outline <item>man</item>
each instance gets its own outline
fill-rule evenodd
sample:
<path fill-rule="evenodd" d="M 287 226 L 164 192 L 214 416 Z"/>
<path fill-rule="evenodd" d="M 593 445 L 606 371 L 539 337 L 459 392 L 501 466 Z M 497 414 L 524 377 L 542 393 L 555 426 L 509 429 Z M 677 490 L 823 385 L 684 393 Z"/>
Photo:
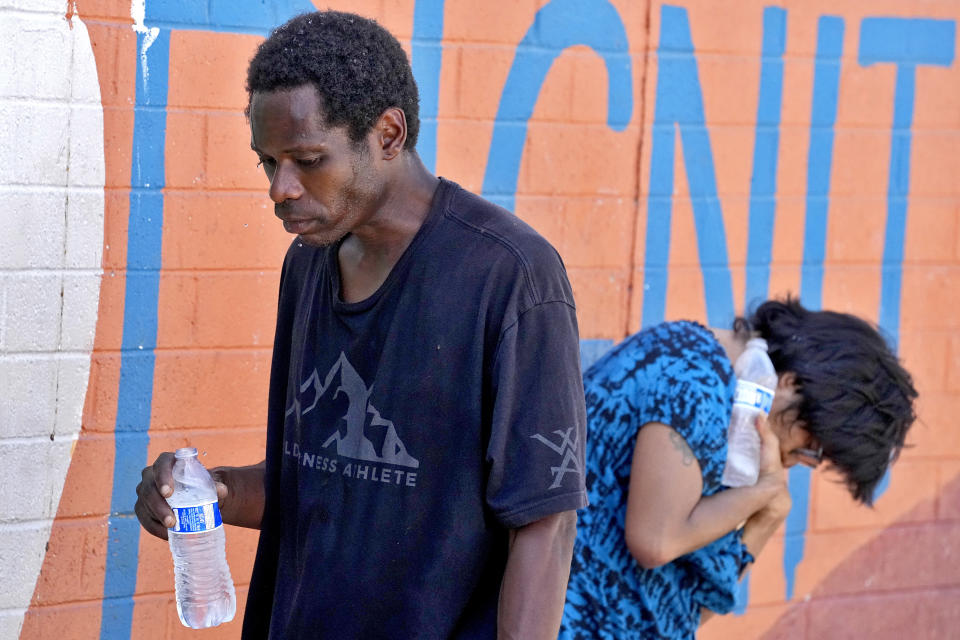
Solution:
<path fill-rule="evenodd" d="M 284 261 L 271 377 L 266 460 L 257 466 L 217 469 L 223 522 L 262 529 L 244 620 L 244 638 L 413 638 L 480 637 L 555 638 L 558 632 L 575 533 L 576 509 L 586 504 L 583 474 L 585 416 L 573 298 L 559 255 L 518 218 L 427 172 L 416 153 L 418 98 L 409 63 L 399 43 L 375 22 L 347 13 L 321 12 L 299 16 L 273 32 L 251 60 L 247 81 L 251 143 L 270 181 L 269 194 L 287 231 L 297 235 Z M 171 494 L 171 455 L 165 454 L 143 472 L 136 512 L 146 530 L 162 538 L 173 519 L 162 497 Z"/>

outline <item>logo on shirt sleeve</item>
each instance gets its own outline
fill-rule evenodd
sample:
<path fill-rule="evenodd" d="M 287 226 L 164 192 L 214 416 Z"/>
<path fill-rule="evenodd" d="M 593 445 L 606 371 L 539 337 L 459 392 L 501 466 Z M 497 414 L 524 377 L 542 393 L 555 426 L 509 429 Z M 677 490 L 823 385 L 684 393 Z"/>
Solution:
<path fill-rule="evenodd" d="M 580 463 L 577 455 L 579 436 L 575 431 L 575 427 L 570 427 L 565 431 L 556 429 L 553 433 L 559 436 L 559 443 L 554 443 L 540 434 L 536 434 L 530 437 L 540 442 L 563 458 L 559 466 L 551 466 L 551 471 L 555 480 L 549 488 L 554 489 L 560 487 L 564 477 L 568 473 L 579 475 L 581 471 Z"/>

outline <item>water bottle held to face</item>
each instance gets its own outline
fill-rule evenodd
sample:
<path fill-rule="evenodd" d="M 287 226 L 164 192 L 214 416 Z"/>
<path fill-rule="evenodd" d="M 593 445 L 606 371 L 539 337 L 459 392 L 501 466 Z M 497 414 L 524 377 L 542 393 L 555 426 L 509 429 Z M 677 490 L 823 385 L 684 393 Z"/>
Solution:
<path fill-rule="evenodd" d="M 226 560 L 224 527 L 221 520 L 215 483 L 198 459 L 195 447 L 176 450 L 176 461 L 173 468 L 174 492 L 167 500 L 175 515 L 176 524 L 168 530 L 168 539 L 174 563 L 177 610 L 181 621 L 185 626 L 197 629 L 215 626 L 233 619 L 236 607 L 235 590 Z"/>
<path fill-rule="evenodd" d="M 738 358 L 734 366 L 737 383 L 731 420 L 728 430 L 728 441 L 727 456 L 721 482 L 728 487 L 752 486 L 758 481 L 761 441 L 755 424 L 757 415 L 769 415 L 778 379 L 777 374 L 767 353 L 767 342 L 760 338 L 748 340 L 745 350 Z"/>

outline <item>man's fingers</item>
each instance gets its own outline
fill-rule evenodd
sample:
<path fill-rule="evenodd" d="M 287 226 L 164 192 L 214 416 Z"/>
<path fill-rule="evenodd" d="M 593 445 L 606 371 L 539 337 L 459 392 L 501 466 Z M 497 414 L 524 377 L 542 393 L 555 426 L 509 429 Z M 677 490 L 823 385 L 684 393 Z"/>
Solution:
<path fill-rule="evenodd" d="M 148 484 L 142 483 L 138 487 L 138 499 L 137 504 L 140 508 L 143 514 L 147 516 L 150 520 L 161 524 L 165 527 L 170 527 L 174 525 L 175 521 L 172 510 L 153 484 Z"/>
<path fill-rule="evenodd" d="M 175 518 L 172 510 L 166 502 L 165 497 L 171 495 L 173 486 L 172 469 L 175 458 L 171 453 L 162 453 L 153 464 L 143 469 L 141 476 L 141 480 L 136 489 L 138 499 L 135 506 L 135 512 L 143 528 L 153 535 L 163 539 L 167 539 L 167 529 L 175 525 Z"/>
<path fill-rule="evenodd" d="M 167 452 L 160 454 L 153 465 L 153 469 L 154 481 L 161 496 L 168 499 L 173 493 L 173 488 L 174 484 L 173 480 L 172 471 L 175 461 L 175 457 L 172 453 Z"/>
<path fill-rule="evenodd" d="M 144 505 L 143 501 L 138 501 L 135 506 L 135 513 L 143 528 L 149 533 L 157 537 L 165 540 L 168 538 L 166 526 L 155 518 Z"/>

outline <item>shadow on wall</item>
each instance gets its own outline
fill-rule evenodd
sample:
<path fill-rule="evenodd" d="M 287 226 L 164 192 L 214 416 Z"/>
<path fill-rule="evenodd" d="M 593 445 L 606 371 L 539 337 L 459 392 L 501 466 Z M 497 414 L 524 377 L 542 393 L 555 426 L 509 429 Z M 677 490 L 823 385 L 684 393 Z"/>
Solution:
<path fill-rule="evenodd" d="M 810 638 L 891 640 L 905 638 L 921 638 L 925 640 L 956 638 L 960 624 L 960 474 L 942 488 L 938 497 L 922 502 L 871 541 L 860 547 L 820 582 L 807 600 L 790 608 L 762 638 L 768 640 Z M 936 514 L 936 522 L 921 521 L 932 512 Z"/>

